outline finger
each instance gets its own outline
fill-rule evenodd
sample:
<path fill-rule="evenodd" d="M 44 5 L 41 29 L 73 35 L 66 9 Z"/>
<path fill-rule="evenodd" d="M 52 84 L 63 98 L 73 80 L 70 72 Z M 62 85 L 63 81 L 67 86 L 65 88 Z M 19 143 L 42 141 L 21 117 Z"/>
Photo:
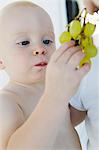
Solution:
<path fill-rule="evenodd" d="M 80 68 L 77 70 L 76 70 L 79 75 L 81 78 L 81 79 L 90 71 L 91 65 L 92 64 L 87 63 L 85 64 Z"/>
<path fill-rule="evenodd" d="M 81 47 L 79 46 L 74 46 L 68 49 L 68 50 L 63 53 L 59 59 L 60 62 L 68 63 L 69 60 L 72 56 L 72 54 L 73 56 L 76 52 L 81 51 Z"/>
<path fill-rule="evenodd" d="M 93 1 L 89 0 L 84 0 L 84 3 L 89 13 L 91 13 L 91 14 L 97 10 L 97 8 L 94 3 L 94 0 Z"/>
<path fill-rule="evenodd" d="M 78 66 L 80 62 L 85 56 L 85 54 L 80 50 L 76 52 L 71 56 L 71 57 L 68 62 L 68 63 L 74 67 L 74 69 Z"/>
<path fill-rule="evenodd" d="M 66 51 L 71 47 L 75 45 L 75 42 L 73 41 L 69 41 L 71 42 L 67 42 L 62 45 L 59 49 L 55 51 L 51 57 L 51 61 L 57 62 L 58 60 L 65 51 Z"/>

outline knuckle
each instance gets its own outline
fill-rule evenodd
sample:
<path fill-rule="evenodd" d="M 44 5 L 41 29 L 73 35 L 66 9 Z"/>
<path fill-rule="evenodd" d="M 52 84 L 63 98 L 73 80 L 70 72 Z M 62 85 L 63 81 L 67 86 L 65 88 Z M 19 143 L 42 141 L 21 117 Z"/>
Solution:
<path fill-rule="evenodd" d="M 80 51 L 77 53 L 77 57 L 80 58 L 86 57 L 84 56 L 86 55 L 82 52 Z"/>
<path fill-rule="evenodd" d="M 68 53 L 70 54 L 74 54 L 78 52 L 79 48 L 78 48 L 74 46 L 70 48 L 69 47 Z"/>

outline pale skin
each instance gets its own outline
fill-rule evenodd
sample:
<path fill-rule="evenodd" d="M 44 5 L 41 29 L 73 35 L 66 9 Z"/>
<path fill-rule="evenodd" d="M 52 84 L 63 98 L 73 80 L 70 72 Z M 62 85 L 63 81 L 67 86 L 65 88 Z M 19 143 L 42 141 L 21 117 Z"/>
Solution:
<path fill-rule="evenodd" d="M 1 91 L 0 98 L 0 110 L 2 110 L 0 113 L 0 121 L 2 129 L 2 132 L 0 131 L 0 149 L 3 150 L 43 150 L 67 149 L 73 150 L 77 150 L 81 149 L 78 137 L 76 133 L 71 124 L 69 113 L 68 104 L 70 97 L 74 95 L 78 88 L 81 80 L 86 75 L 90 68 L 89 64 L 84 65 L 83 67 L 78 70 L 75 69 L 84 55 L 81 51 L 80 47 L 75 45 L 74 41 L 69 42 L 64 44 L 56 51 L 55 42 L 54 31 L 52 23 L 50 18 L 46 12 L 41 8 L 29 3 L 18 3 L 14 6 L 13 4 L 5 9 L 0 17 L 0 45 L 1 53 L 0 68 L 6 70 L 10 77 L 10 81 L 8 85 Z M 42 61 L 46 61 L 48 65 L 44 67 L 35 67 L 34 65 Z M 36 49 L 38 51 L 38 55 L 34 56 L 33 53 Z M 24 41 L 28 44 L 22 45 L 22 41 Z M 64 132 L 61 131 L 63 128 Z"/>
<path fill-rule="evenodd" d="M 86 7 L 89 13 L 92 13 L 98 10 L 99 10 L 99 0 L 84 0 L 85 7 Z"/>

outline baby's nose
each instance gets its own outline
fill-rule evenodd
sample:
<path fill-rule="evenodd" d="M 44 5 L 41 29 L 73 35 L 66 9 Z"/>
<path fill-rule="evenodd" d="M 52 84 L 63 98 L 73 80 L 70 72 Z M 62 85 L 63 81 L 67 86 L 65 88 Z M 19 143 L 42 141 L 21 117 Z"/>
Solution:
<path fill-rule="evenodd" d="M 47 51 L 46 49 L 36 49 L 38 50 L 33 50 L 33 54 L 34 56 L 39 55 L 44 55 L 48 52 Z"/>

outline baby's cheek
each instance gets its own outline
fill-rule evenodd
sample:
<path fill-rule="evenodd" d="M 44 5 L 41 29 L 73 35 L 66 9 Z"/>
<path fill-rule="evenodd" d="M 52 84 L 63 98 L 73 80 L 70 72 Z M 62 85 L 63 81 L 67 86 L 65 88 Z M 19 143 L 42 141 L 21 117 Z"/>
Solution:
<path fill-rule="evenodd" d="M 22 50 L 24 51 L 21 50 L 15 53 L 14 58 L 16 62 L 22 64 L 20 63 L 25 63 L 28 58 L 28 56 L 24 49 Z"/>
<path fill-rule="evenodd" d="M 48 51 L 48 55 L 46 56 L 48 56 L 48 60 L 49 60 L 55 51 L 56 49 L 57 48 L 53 47 Z"/>
<path fill-rule="evenodd" d="M 47 61 L 49 62 L 50 59 L 53 54 L 53 52 L 51 52 L 47 54 Z"/>
<path fill-rule="evenodd" d="M 13 68 L 16 68 L 18 72 L 23 71 L 27 66 L 27 60 L 24 56 L 23 54 L 23 56 L 19 55 L 15 55 L 17 56 L 13 57 L 13 62 L 12 60 L 13 63 L 12 64 Z"/>

